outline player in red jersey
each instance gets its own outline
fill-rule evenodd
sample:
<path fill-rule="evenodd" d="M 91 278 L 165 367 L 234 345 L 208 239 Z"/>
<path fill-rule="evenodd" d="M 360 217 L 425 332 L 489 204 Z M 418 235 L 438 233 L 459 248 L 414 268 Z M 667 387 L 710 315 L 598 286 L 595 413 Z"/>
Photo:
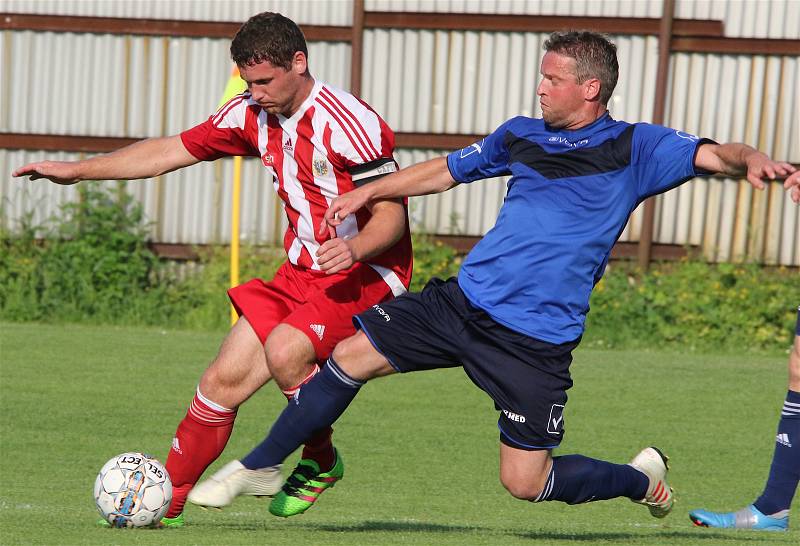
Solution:
<path fill-rule="evenodd" d="M 166 464 L 175 488 L 165 525 L 183 525 L 183 503 L 205 469 L 220 455 L 230 436 L 238 407 L 272 377 L 290 401 L 302 384 L 312 378 L 337 343 L 355 333 L 350 317 L 405 291 L 411 278 L 412 256 L 406 208 L 401 201 L 385 200 L 358 212 L 339 227 L 322 236 L 316 230 L 333 198 L 398 169 L 393 157 L 394 135 L 388 126 L 368 105 L 346 92 L 316 81 L 308 70 L 306 41 L 295 23 L 279 14 L 263 13 L 253 17 L 241 27 L 231 44 L 231 55 L 247 85 L 247 91 L 233 98 L 203 123 L 178 135 L 144 140 L 114 152 L 75 162 L 37 162 L 18 168 L 12 175 L 47 179 L 63 185 L 89 179 L 133 179 L 153 177 L 203 161 L 236 155 L 259 157 L 283 203 L 289 226 L 283 239 L 288 258 L 269 283 L 256 278 L 227 292 L 240 317 L 221 345 L 218 355 L 204 373 L 186 415 L 179 425 Z M 192 492 L 188 499 L 203 506 L 225 506 L 237 494 L 272 495 L 284 484 L 279 467 L 249 470 L 234 460 Z M 330 427 L 308 439 L 293 479 L 318 479 L 327 484 L 317 495 L 343 476 L 342 460 L 332 445 Z"/>

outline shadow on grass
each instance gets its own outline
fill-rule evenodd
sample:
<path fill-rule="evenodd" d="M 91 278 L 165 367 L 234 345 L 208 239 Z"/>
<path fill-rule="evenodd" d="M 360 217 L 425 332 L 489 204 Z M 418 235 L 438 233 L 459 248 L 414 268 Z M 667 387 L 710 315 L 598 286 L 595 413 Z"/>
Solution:
<path fill-rule="evenodd" d="M 679 540 L 688 540 L 699 544 L 705 541 L 714 541 L 723 542 L 727 541 L 744 542 L 762 542 L 765 537 L 761 535 L 757 536 L 747 536 L 737 532 L 722 533 L 718 532 L 708 532 L 689 530 L 684 531 L 678 530 L 641 533 L 635 531 L 625 532 L 596 532 L 592 531 L 580 532 L 567 531 L 563 532 L 547 531 L 543 530 L 509 534 L 520 538 L 534 540 L 557 540 L 593 542 L 598 541 L 618 541 L 622 543 L 636 543 L 658 541 Z"/>
<path fill-rule="evenodd" d="M 306 524 L 305 527 L 311 530 L 334 532 L 377 532 L 388 531 L 411 532 L 444 533 L 471 531 L 489 531 L 489 528 L 477 526 L 446 525 L 416 521 L 379 521 L 368 521 L 352 524 Z"/>
<path fill-rule="evenodd" d="M 366 521 L 349 524 L 313 523 L 306 523 L 293 526 L 297 530 L 302 529 L 308 531 L 340 533 L 398 532 L 443 533 L 486 531 L 496 532 L 496 530 L 484 527 L 476 526 L 446 525 L 416 521 Z M 242 530 L 277 530 L 279 529 L 260 522 L 245 523 L 240 521 L 227 523 L 217 523 L 216 526 Z M 287 530 L 282 527 L 281 531 Z"/>
<path fill-rule="evenodd" d="M 491 535 L 514 537 L 526 540 L 541 540 L 575 542 L 609 542 L 621 544 L 642 544 L 646 543 L 667 544 L 671 541 L 684 541 L 694 544 L 757 543 L 763 542 L 767 538 L 771 539 L 780 538 L 780 534 L 752 534 L 745 532 L 712 532 L 691 529 L 683 530 L 666 530 L 645 532 L 634 530 L 613 532 L 591 531 L 562 531 L 546 530 L 514 531 L 475 525 L 448 525 L 417 521 L 369 520 L 350 524 L 308 523 L 293 526 L 294 532 L 298 531 L 340 533 L 369 533 L 392 532 L 421 533 L 483 533 Z M 247 523 L 239 521 L 215 525 L 231 530 L 250 531 L 274 531 L 285 532 L 287 528 L 277 528 L 257 522 Z"/>

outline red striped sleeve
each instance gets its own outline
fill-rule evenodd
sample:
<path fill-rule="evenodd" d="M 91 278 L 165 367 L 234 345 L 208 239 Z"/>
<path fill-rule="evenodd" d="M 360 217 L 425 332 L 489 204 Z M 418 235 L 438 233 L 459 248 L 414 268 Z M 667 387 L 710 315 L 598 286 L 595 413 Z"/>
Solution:
<path fill-rule="evenodd" d="M 379 123 L 381 139 L 380 137 L 381 144 L 380 157 L 393 157 L 395 145 L 395 136 L 393 131 L 381 116 L 374 111 L 371 106 L 356 96 L 356 99 L 367 109 L 375 115 Z"/>
<path fill-rule="evenodd" d="M 340 126 L 355 150 L 361 158 L 364 163 L 375 159 L 368 151 L 362 137 L 356 131 L 351 121 L 343 116 L 342 112 L 326 98 L 321 91 L 316 101 L 322 105 L 337 122 Z"/>
<path fill-rule="evenodd" d="M 230 107 L 218 123 L 214 121 L 215 116 L 212 116 L 204 122 L 181 133 L 180 137 L 185 147 L 193 156 L 202 161 L 209 161 L 228 156 L 258 156 L 257 137 L 257 116 L 253 116 L 253 108 L 244 106 L 241 99 Z M 232 122 L 227 126 L 222 122 L 226 116 L 232 116 L 236 114 L 232 110 L 237 107 L 243 108 L 245 117 L 244 130 Z M 251 140 L 252 135 L 256 135 L 255 140 Z"/>
<path fill-rule="evenodd" d="M 356 132 L 356 136 L 358 137 L 360 142 L 364 139 L 366 150 L 371 159 L 376 159 L 380 156 L 378 152 L 370 139 L 368 134 L 361 123 L 358 118 L 350 109 L 346 107 L 336 95 L 323 86 L 319 94 L 325 97 L 332 102 L 349 122 Z"/>
<path fill-rule="evenodd" d="M 218 109 L 216 113 L 212 117 L 213 123 L 219 124 L 222 119 L 224 119 L 225 115 L 236 106 L 242 102 L 247 98 L 249 98 L 249 93 L 247 96 L 239 94 L 233 97 L 227 102 Z"/>

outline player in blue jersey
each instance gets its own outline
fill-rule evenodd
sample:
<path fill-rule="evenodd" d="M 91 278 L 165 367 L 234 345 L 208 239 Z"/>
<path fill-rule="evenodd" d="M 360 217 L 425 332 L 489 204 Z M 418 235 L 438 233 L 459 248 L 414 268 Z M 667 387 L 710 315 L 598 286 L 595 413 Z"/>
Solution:
<path fill-rule="evenodd" d="M 342 414 L 366 380 L 394 373 L 462 366 L 470 379 L 493 399 L 499 412 L 501 482 L 514 497 L 534 501 L 561 501 L 573 504 L 622 496 L 647 505 L 653 517 L 665 517 L 673 507 L 673 494 L 666 480 L 666 458 L 655 448 L 645 448 L 628 464 L 615 464 L 578 455 L 551 456 L 564 434 L 564 410 L 572 383 L 569 371 L 572 351 L 580 342 L 592 289 L 602 275 L 612 248 L 637 204 L 701 174 L 745 175 L 754 187 L 764 188 L 763 180 L 786 176 L 785 184 L 795 202 L 800 202 L 800 172 L 744 144 L 718 144 L 674 129 L 642 123 L 631 124 L 611 119 L 606 106 L 619 76 L 615 46 L 602 35 L 586 32 L 554 33 L 546 43 L 538 89 L 544 119 L 512 118 L 483 140 L 447 156 L 418 164 L 335 199 L 326 214 L 329 230 L 373 199 L 431 194 L 487 177 L 512 175 L 497 222 L 466 258 L 456 279 L 431 281 L 420 293 L 403 296 L 354 317 L 359 333 L 339 343 L 322 372 L 305 385 L 275 423 L 268 437 L 241 461 L 249 469 L 279 464 L 316 430 L 328 426 Z M 270 512 L 281 517 L 300 513 L 312 505 L 315 490 L 326 485 L 295 472 L 270 504 Z"/>
<path fill-rule="evenodd" d="M 789 378 L 788 393 L 783 405 L 776 435 L 776 443 L 768 478 L 763 493 L 755 502 L 735 512 L 720 513 L 703 510 L 690 511 L 690 518 L 696 525 L 706 527 L 784 531 L 789 529 L 789 510 L 800 479 L 800 307 L 798 313 L 793 347 L 789 359 Z"/>

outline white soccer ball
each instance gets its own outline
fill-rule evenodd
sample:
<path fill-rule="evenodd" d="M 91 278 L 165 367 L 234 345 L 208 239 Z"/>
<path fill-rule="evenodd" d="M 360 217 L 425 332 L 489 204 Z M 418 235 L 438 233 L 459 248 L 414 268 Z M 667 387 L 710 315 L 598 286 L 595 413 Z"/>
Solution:
<path fill-rule="evenodd" d="M 150 455 L 138 452 L 127 452 L 112 458 L 102 467 L 95 481 L 94 490 L 95 503 L 102 517 L 114 527 L 142 527 L 156 524 L 166 513 L 172 498 L 172 483 L 166 470 L 160 462 Z"/>

